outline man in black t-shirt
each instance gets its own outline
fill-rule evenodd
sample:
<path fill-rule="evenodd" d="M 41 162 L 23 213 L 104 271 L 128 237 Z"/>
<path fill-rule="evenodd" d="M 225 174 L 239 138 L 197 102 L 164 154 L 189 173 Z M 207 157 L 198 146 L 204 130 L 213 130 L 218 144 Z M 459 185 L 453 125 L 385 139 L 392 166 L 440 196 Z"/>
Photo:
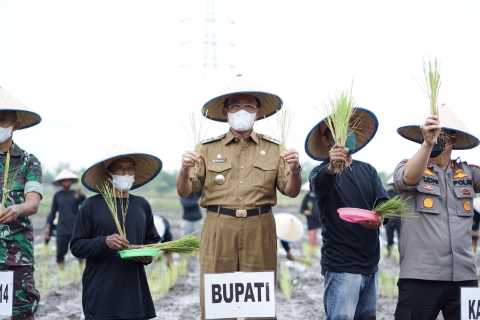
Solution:
<path fill-rule="evenodd" d="M 324 120 L 314 127 L 307 138 L 306 147 L 307 154 L 313 158 L 323 162 L 312 171 L 310 177 L 310 187 L 315 194 L 321 217 L 323 242 L 321 263 L 325 281 L 324 304 L 327 320 L 359 320 L 376 319 L 377 274 L 380 248 L 378 224 L 353 224 L 340 219 L 336 209 L 344 207 L 350 207 L 371 210 L 377 202 L 389 198 L 375 169 L 369 164 L 351 159 L 351 155 L 361 149 L 373 138 L 378 126 L 377 118 L 370 112 L 364 109 L 357 108 L 352 117 L 351 123 L 360 123 L 357 128 L 349 132 L 346 147 L 335 145 L 331 133 Z M 336 173 L 332 164 L 336 161 L 343 161 L 347 166 L 342 172 Z"/>

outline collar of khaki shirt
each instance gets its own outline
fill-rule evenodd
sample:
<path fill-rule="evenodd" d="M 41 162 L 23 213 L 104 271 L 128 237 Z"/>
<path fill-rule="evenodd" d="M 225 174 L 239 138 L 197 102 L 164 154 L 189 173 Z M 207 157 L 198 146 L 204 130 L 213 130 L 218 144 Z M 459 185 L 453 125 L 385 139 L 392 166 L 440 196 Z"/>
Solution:
<path fill-rule="evenodd" d="M 232 130 L 229 130 L 226 135 L 225 138 L 225 145 L 227 145 L 232 142 L 234 141 L 238 141 L 240 138 L 233 133 Z M 253 141 L 257 144 L 259 143 L 259 138 L 256 132 L 252 130 L 251 134 L 250 135 L 247 139 L 251 139 Z"/>

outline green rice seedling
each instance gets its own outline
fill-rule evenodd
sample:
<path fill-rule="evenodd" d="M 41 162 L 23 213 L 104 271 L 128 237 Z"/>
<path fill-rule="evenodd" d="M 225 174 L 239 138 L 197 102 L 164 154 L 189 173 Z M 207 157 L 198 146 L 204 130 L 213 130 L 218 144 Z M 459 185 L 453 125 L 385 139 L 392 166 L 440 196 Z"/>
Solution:
<path fill-rule="evenodd" d="M 125 224 L 126 218 L 128 211 L 128 207 L 129 203 L 128 201 L 128 197 L 125 199 L 121 197 L 119 198 L 121 202 L 120 202 L 122 217 L 122 221 L 119 220 L 118 215 L 117 199 L 116 192 L 114 188 L 110 182 L 104 181 L 103 185 L 97 186 L 100 193 L 104 199 L 108 207 L 117 229 L 118 233 L 126 239 L 127 239 Z"/>
<path fill-rule="evenodd" d="M 383 218 L 405 218 L 414 217 L 407 203 L 403 198 L 399 196 L 395 196 L 387 201 L 381 202 L 378 204 L 376 204 L 372 210 Z"/>
<path fill-rule="evenodd" d="M 432 61 L 424 62 L 424 73 L 426 84 L 428 96 L 430 107 L 430 114 L 433 116 L 439 116 L 438 103 L 438 99 L 440 87 L 441 86 L 440 67 L 438 60 L 436 58 Z"/>
<path fill-rule="evenodd" d="M 15 181 L 16 175 L 17 175 L 19 170 L 20 170 L 20 167 L 15 170 L 12 171 L 10 167 L 11 165 L 11 157 L 10 152 L 7 152 L 5 159 L 5 163 L 3 165 L 4 172 L 3 174 L 2 197 L 1 201 L 0 214 L 1 212 L 5 208 L 6 208 L 8 196 L 9 192 L 12 190 L 12 186 Z"/>
<path fill-rule="evenodd" d="M 280 271 L 280 287 L 284 296 L 288 302 L 291 299 L 293 291 L 293 287 L 292 280 L 289 269 L 286 265 L 282 265 Z"/>
<path fill-rule="evenodd" d="M 356 124 L 351 121 L 355 111 L 354 102 L 351 91 L 342 91 L 330 104 L 329 109 L 329 115 L 326 120 L 326 124 L 330 131 L 335 144 L 342 147 L 345 147 L 350 131 L 354 131 Z M 337 173 L 341 172 L 346 168 L 346 163 L 342 161 L 335 161 L 333 164 L 333 170 Z"/>
<path fill-rule="evenodd" d="M 289 136 L 291 125 L 292 116 L 290 112 L 287 108 L 283 107 L 281 110 L 278 114 L 277 119 L 277 129 L 279 133 L 280 138 L 280 142 L 284 147 L 287 143 L 287 140 Z"/>
<path fill-rule="evenodd" d="M 143 247 L 152 247 L 160 250 L 172 252 L 182 254 L 192 254 L 197 251 L 198 251 L 200 247 L 200 243 L 199 239 L 195 236 L 191 235 L 187 235 L 179 239 L 162 243 L 148 244 Z"/>

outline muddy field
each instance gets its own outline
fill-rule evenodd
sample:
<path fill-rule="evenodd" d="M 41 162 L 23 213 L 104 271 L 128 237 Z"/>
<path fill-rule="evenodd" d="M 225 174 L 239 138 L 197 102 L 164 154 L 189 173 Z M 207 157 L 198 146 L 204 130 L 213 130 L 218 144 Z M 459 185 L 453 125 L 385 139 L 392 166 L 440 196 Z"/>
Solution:
<path fill-rule="evenodd" d="M 293 245 L 294 255 L 303 261 L 291 262 L 286 260 L 284 252 L 279 246 L 279 278 L 288 281 L 282 281 L 283 291 L 279 286 L 276 291 L 277 301 L 277 313 L 278 319 L 300 320 L 309 319 L 324 319 L 322 296 L 323 290 L 323 278 L 320 272 L 320 260 L 317 254 L 307 252 L 305 244 L 298 243 Z M 53 245 L 48 249 L 39 243 L 36 248 L 37 256 L 37 262 L 36 281 L 42 295 L 36 319 L 47 320 L 83 319 L 81 303 L 81 286 L 80 282 L 81 270 L 76 259 L 70 258 L 64 272 L 59 272 L 54 262 L 54 249 Z M 157 315 L 157 319 L 181 319 L 190 320 L 199 319 L 199 270 L 196 256 L 188 262 L 176 256 L 175 275 L 164 276 L 167 272 L 164 262 L 160 260 L 147 267 L 152 294 L 154 298 Z M 380 296 L 378 306 L 377 319 L 392 320 L 396 301 L 396 282 L 398 275 L 398 253 L 386 258 L 382 250 L 380 281 Z M 173 220 L 172 224 L 174 236 L 180 236 L 180 221 Z M 290 294 L 290 298 L 285 297 Z"/>

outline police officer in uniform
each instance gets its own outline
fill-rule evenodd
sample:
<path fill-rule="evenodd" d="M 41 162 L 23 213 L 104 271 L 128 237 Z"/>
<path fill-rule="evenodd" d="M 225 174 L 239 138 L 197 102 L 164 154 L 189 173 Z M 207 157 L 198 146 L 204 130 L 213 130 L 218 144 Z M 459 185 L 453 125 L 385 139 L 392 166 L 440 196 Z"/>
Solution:
<path fill-rule="evenodd" d="M 254 132 L 253 127 L 255 121 L 272 115 L 282 107 L 282 100 L 276 95 L 264 92 L 252 91 L 241 91 L 222 95 L 211 100 L 204 105 L 202 112 L 207 118 L 217 121 L 229 122 L 230 129 L 227 133 L 204 142 L 197 147 L 196 152 L 186 152 L 183 156 L 181 169 L 177 181 L 177 190 L 180 196 L 186 196 L 194 192 L 202 191 L 201 206 L 208 209 L 202 232 L 200 257 L 201 265 L 201 294 L 202 318 L 204 318 L 203 283 L 203 273 L 218 273 L 242 271 L 275 271 L 277 263 L 277 248 L 275 224 L 271 208 L 277 203 L 276 190 L 290 197 L 297 197 L 301 186 L 301 169 L 297 152 L 293 150 L 284 150 L 273 138 Z"/>
<path fill-rule="evenodd" d="M 460 319 L 460 287 L 477 287 L 477 277 L 471 247 L 471 231 L 473 214 L 473 199 L 480 190 L 480 170 L 459 159 L 451 160 L 452 150 L 457 149 L 461 150 L 474 148 L 479 144 L 479 140 L 467 131 L 446 107 L 439 111 L 442 122 L 436 117 L 428 117 L 422 126 L 405 126 L 398 129 L 399 134 L 409 140 L 420 143 L 420 147 L 413 157 L 400 163 L 396 168 L 394 174 L 395 188 L 409 200 L 418 217 L 402 220 L 400 243 L 400 265 L 399 296 L 395 316 L 397 320 L 417 319 L 434 320 L 441 310 L 445 320 Z"/>

